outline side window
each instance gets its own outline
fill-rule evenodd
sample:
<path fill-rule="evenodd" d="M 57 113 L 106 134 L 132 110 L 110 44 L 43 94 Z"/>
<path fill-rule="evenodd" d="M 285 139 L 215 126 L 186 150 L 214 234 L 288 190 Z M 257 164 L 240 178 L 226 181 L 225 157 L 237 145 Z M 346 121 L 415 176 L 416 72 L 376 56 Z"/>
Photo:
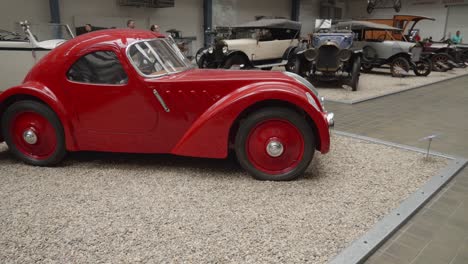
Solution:
<path fill-rule="evenodd" d="M 83 56 L 75 62 L 67 72 L 67 78 L 72 81 L 85 83 L 100 84 L 114 84 L 114 85 L 127 83 L 128 78 L 116 54 L 111 51 L 97 51 Z"/>

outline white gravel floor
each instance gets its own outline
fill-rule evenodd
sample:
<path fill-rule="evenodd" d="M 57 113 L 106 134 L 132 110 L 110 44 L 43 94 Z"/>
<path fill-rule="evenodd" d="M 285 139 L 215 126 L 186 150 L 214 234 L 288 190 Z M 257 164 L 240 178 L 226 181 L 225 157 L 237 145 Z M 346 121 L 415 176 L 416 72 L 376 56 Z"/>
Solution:
<path fill-rule="evenodd" d="M 297 181 L 280 183 L 255 181 L 229 161 L 181 158 L 157 155 L 126 155 L 91 153 L 71 154 L 60 168 L 41 168 L 24 165 L 11 158 L 4 144 L 0 144 L 0 263 L 126 263 L 130 262 L 159 263 L 295 263 L 299 262 L 324 263 L 335 255 L 413 192 L 447 163 L 444 159 L 424 160 L 420 154 L 340 136 L 333 136 L 333 149 L 329 155 L 317 154 L 305 177 Z"/>
<path fill-rule="evenodd" d="M 382 95 L 391 94 L 397 92 L 411 89 L 418 86 L 425 85 L 462 75 L 468 74 L 468 68 L 460 69 L 455 69 L 445 72 L 433 72 L 426 77 L 421 77 L 415 76 L 411 71 L 410 75 L 403 78 L 396 78 L 392 77 L 388 68 L 384 69 L 375 69 L 373 73 L 361 73 L 358 90 L 354 92 L 344 89 L 337 83 L 313 83 L 318 89 L 321 96 L 325 97 L 325 99 L 347 103 L 352 103 L 353 101 L 366 99 Z"/>

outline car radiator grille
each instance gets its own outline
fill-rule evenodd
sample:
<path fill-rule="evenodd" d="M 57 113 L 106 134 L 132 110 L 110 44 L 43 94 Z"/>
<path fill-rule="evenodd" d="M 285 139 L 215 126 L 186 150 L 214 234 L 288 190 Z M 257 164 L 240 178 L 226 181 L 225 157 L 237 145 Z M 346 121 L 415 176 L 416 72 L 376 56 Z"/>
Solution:
<path fill-rule="evenodd" d="M 319 48 L 318 58 L 317 59 L 316 66 L 318 70 L 323 71 L 335 71 L 339 68 L 338 60 L 337 56 L 339 51 L 337 47 L 333 46 L 326 45 Z"/>

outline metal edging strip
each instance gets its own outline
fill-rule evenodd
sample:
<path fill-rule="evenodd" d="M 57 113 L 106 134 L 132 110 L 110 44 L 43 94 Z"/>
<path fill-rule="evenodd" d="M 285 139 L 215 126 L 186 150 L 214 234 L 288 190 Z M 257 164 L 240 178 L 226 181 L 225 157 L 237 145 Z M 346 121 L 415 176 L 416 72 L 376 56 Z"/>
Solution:
<path fill-rule="evenodd" d="M 377 223 L 363 235 L 355 240 L 346 248 L 329 262 L 332 264 L 345 264 L 362 263 L 371 255 L 400 227 L 408 221 L 417 211 L 461 170 L 468 163 L 468 159 L 446 155 L 441 153 L 431 152 L 431 155 L 452 159 L 449 165 L 442 169 L 425 184 L 401 203 L 399 207 L 393 210 Z M 345 132 L 338 131 L 334 131 L 335 134 L 354 138 L 370 142 L 421 153 L 425 153 L 425 150 L 413 147 L 367 137 Z"/>
<path fill-rule="evenodd" d="M 397 94 L 416 89 L 421 88 L 435 84 L 442 83 L 442 82 L 457 79 L 459 78 L 468 76 L 468 72 L 463 74 L 459 75 L 447 78 L 447 79 L 440 80 L 433 82 L 416 86 L 407 89 L 395 91 L 388 93 L 369 97 L 355 100 L 350 100 L 344 101 L 346 100 L 337 100 L 329 99 L 325 98 L 325 101 L 344 104 L 352 105 L 384 97 Z"/>

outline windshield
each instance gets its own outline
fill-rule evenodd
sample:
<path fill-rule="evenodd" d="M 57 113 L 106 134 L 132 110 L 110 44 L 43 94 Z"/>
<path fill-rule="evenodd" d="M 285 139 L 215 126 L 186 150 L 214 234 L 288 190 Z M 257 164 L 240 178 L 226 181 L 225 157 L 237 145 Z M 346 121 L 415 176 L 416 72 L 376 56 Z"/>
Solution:
<path fill-rule="evenodd" d="M 190 68 L 190 63 L 178 48 L 175 42 L 168 39 L 155 39 L 151 40 L 138 42 L 132 45 L 128 49 L 127 54 L 131 62 L 137 69 L 140 73 L 146 76 L 153 77 L 183 71 Z"/>

